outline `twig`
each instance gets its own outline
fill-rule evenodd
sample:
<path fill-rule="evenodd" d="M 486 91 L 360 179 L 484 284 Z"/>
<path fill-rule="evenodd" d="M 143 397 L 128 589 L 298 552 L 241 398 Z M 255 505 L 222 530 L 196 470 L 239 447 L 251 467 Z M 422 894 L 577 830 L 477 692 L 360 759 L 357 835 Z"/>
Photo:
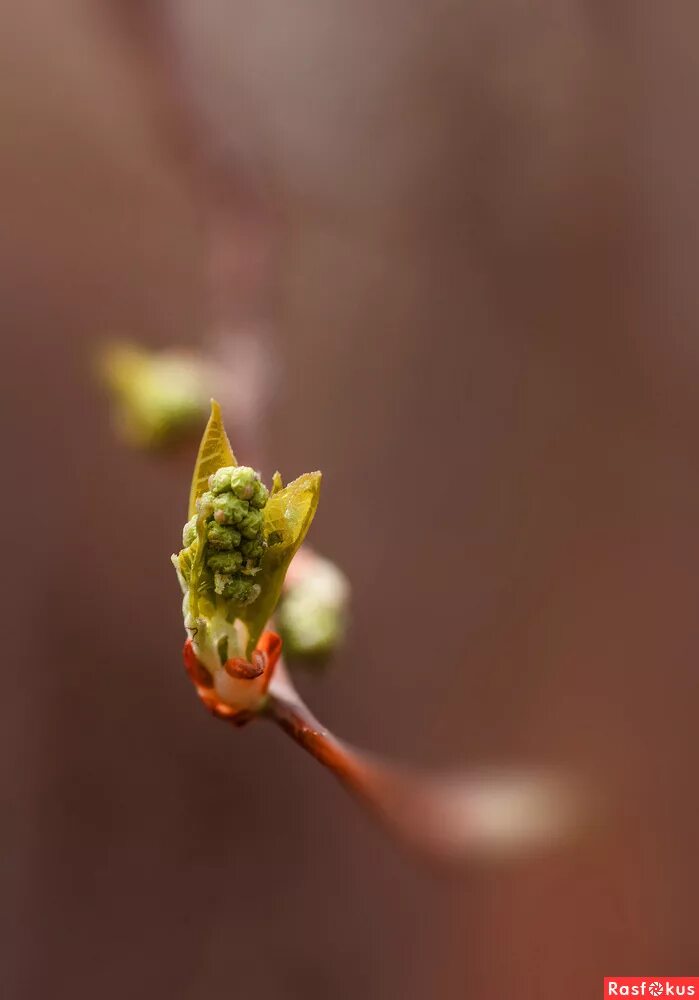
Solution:
<path fill-rule="evenodd" d="M 387 828 L 405 844 L 434 860 L 452 862 L 480 855 L 512 856 L 556 842 L 573 830 L 580 813 L 580 800 L 567 781 L 549 772 L 492 772 L 446 775 L 424 773 L 379 760 L 340 741 L 314 717 L 294 687 L 281 661 L 269 686 L 265 715 L 332 773 Z"/>

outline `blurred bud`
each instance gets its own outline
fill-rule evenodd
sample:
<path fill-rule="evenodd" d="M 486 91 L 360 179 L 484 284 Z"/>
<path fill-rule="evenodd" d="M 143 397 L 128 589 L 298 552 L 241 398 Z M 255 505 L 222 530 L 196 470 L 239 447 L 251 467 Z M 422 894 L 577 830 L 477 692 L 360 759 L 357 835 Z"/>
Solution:
<path fill-rule="evenodd" d="M 429 819 L 431 846 L 445 856 L 480 856 L 484 859 L 520 857 L 546 849 L 581 832 L 587 824 L 589 804 L 583 791 L 566 774 L 537 769 L 508 771 L 493 769 L 467 775 L 452 775 L 434 779 L 430 788 L 424 789 L 420 808 Z"/>
<path fill-rule="evenodd" d="M 207 371 L 204 362 L 195 355 L 183 351 L 171 350 L 154 352 L 129 344 L 115 343 L 105 350 L 101 359 L 101 372 L 113 396 L 116 425 L 120 433 L 128 443 L 137 447 L 156 448 L 169 444 L 198 429 L 208 410 Z"/>
<path fill-rule="evenodd" d="M 341 644 L 346 630 L 350 592 L 349 582 L 336 565 L 304 548 L 296 556 L 287 575 L 285 587 L 278 610 L 277 622 L 287 655 L 297 658 L 320 659 L 330 654 Z"/>

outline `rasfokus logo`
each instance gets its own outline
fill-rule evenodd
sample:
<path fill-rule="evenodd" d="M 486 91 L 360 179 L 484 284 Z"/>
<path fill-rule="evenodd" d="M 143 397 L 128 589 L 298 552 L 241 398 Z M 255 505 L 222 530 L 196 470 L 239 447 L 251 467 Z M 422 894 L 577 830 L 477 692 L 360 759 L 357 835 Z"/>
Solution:
<path fill-rule="evenodd" d="M 615 997 L 695 997 L 699 1000 L 699 977 L 606 977 L 604 981 L 604 999 Z"/>

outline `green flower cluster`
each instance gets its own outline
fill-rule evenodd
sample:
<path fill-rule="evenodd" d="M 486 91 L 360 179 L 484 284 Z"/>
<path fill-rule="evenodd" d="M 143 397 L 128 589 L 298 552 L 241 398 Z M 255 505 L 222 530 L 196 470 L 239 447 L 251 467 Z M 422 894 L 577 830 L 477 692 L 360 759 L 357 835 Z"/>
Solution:
<path fill-rule="evenodd" d="M 205 543 L 204 562 L 213 580 L 214 593 L 243 606 L 253 603 L 260 594 L 260 586 L 253 581 L 260 568 L 261 561 L 267 545 L 264 535 L 264 510 L 269 496 L 268 491 L 254 470 L 244 466 L 229 466 L 218 469 L 208 480 L 209 490 L 201 495 L 197 502 L 198 513 L 188 521 L 183 530 L 183 544 L 186 550 L 197 540 L 202 517 Z"/>

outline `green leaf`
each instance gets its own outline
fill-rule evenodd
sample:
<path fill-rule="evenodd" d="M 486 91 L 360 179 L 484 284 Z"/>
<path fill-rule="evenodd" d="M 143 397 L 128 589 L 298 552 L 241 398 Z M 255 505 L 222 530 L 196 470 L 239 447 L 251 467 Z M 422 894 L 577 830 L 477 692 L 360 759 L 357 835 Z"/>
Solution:
<path fill-rule="evenodd" d="M 319 472 L 305 474 L 271 495 L 264 510 L 264 532 L 269 545 L 262 560 L 260 573 L 255 577 L 255 582 L 261 585 L 262 591 L 258 599 L 240 613 L 241 619 L 247 624 L 249 631 L 248 656 L 250 656 L 262 632 L 277 606 L 288 567 L 293 557 L 305 538 L 318 506 L 322 476 Z"/>
<path fill-rule="evenodd" d="M 188 517 L 192 518 L 196 513 L 196 501 L 208 488 L 208 477 L 224 466 L 234 466 L 238 464 L 231 448 L 223 423 L 220 406 L 216 400 L 211 399 L 211 413 L 199 448 L 190 492 Z"/>

